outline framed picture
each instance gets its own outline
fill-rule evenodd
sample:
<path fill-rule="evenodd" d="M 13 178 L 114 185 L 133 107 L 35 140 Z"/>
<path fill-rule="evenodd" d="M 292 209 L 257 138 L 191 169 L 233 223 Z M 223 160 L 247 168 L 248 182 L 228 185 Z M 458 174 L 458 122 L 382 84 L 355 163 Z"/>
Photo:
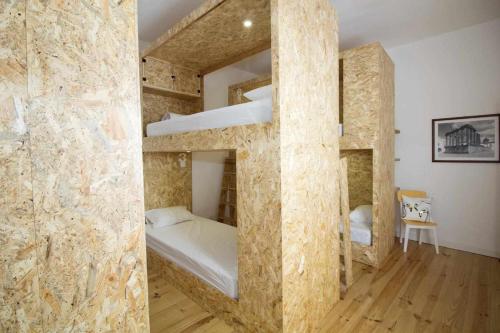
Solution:
<path fill-rule="evenodd" d="M 432 162 L 483 162 L 500 163 L 499 138 L 499 132 L 500 114 L 493 114 L 487 115 L 463 117 L 434 119 L 432 121 Z"/>

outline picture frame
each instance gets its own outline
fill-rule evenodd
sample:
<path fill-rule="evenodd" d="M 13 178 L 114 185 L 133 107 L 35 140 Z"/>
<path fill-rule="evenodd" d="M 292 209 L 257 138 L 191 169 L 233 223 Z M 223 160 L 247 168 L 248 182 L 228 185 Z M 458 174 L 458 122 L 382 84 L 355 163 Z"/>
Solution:
<path fill-rule="evenodd" d="M 432 162 L 478 163 L 500 163 L 500 114 L 488 114 L 484 115 L 444 118 L 432 119 Z"/>

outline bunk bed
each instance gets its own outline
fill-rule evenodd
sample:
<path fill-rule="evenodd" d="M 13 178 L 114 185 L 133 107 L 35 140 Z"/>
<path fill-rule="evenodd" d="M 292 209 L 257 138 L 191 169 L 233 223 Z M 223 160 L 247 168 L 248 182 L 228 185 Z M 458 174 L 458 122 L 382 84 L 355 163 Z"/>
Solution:
<path fill-rule="evenodd" d="M 211 129 L 216 129 L 253 124 L 263 123 L 272 121 L 272 96 L 250 101 L 245 103 L 197 113 L 190 115 L 180 116 L 170 119 L 147 124 L 147 130 L 146 134 L 148 137 L 166 135 L 196 131 Z"/>
<path fill-rule="evenodd" d="M 351 224 L 353 260 L 377 267 L 381 265 L 394 245 L 395 201 L 394 172 L 394 143 L 396 131 L 394 127 L 394 65 L 379 42 L 340 52 L 340 118 L 343 124 L 343 135 L 340 139 L 340 155 L 347 158 L 349 165 L 348 172 L 351 210 L 362 205 L 371 205 L 373 213 L 370 225 L 361 225 L 361 230 L 356 230 L 356 225 Z M 355 236 L 356 232 L 361 233 Z"/>
<path fill-rule="evenodd" d="M 237 250 L 236 245 L 237 239 L 236 228 L 205 218 L 193 215 L 191 219 L 174 225 L 155 228 L 150 225 L 146 225 L 146 241 L 149 248 L 175 264 L 196 276 L 229 297 L 238 299 L 237 260 Z"/>
<path fill-rule="evenodd" d="M 304 1 L 236 0 L 208 0 L 168 31 L 143 52 L 141 59 L 142 84 L 143 126 L 146 136 L 148 124 L 159 122 L 166 111 L 192 116 L 203 111 L 203 76 L 261 51 L 271 48 L 272 60 L 272 115 L 263 122 L 227 127 L 212 126 L 177 133 L 165 132 L 143 138 L 146 209 L 178 204 L 191 205 L 189 195 L 183 192 L 183 186 L 189 183 L 190 151 L 232 150 L 236 151 L 237 175 L 237 299 L 229 297 L 160 252 L 148 245 L 148 270 L 156 270 L 178 288 L 207 310 L 225 320 L 239 331 L 311 331 L 339 299 L 339 203 L 338 178 L 339 158 L 337 73 L 338 69 L 338 47 L 336 14 L 329 0 Z M 244 28 L 242 22 L 248 19 L 254 21 L 251 29 Z M 315 173 L 309 172 L 311 163 L 315 163 Z M 181 175 L 181 179 L 174 178 L 170 174 Z M 188 163 L 180 164 L 181 157 Z"/>

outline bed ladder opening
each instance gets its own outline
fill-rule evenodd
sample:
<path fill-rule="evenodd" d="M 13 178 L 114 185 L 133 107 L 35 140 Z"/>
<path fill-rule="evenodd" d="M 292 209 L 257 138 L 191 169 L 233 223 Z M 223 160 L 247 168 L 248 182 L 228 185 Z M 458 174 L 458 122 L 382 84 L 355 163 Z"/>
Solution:
<path fill-rule="evenodd" d="M 358 246 L 371 247 L 373 243 L 373 224 L 377 222 L 372 210 L 373 202 L 373 149 L 355 149 L 351 150 L 340 150 L 340 156 L 346 159 L 349 166 L 347 174 L 348 175 L 349 197 L 349 210 L 346 214 L 350 214 L 351 226 L 351 240 L 355 246 L 354 250 L 355 252 Z M 354 210 L 356 212 L 351 215 Z"/>
<path fill-rule="evenodd" d="M 237 210 L 236 167 L 236 153 L 234 150 L 229 152 L 228 156 L 224 162 L 224 167 L 220 195 L 218 215 L 217 220 L 222 223 L 234 226 L 237 226 Z"/>

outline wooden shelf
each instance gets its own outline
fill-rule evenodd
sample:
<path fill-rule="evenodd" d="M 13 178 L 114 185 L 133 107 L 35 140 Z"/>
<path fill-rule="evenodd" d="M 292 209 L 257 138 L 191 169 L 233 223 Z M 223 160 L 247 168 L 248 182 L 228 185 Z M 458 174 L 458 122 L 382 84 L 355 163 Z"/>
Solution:
<path fill-rule="evenodd" d="M 185 100 L 192 101 L 198 100 L 202 97 L 199 95 L 189 93 L 176 91 L 168 89 L 158 87 L 146 84 L 142 84 L 143 90 L 143 92 L 146 93 L 164 96 L 177 98 Z"/>

